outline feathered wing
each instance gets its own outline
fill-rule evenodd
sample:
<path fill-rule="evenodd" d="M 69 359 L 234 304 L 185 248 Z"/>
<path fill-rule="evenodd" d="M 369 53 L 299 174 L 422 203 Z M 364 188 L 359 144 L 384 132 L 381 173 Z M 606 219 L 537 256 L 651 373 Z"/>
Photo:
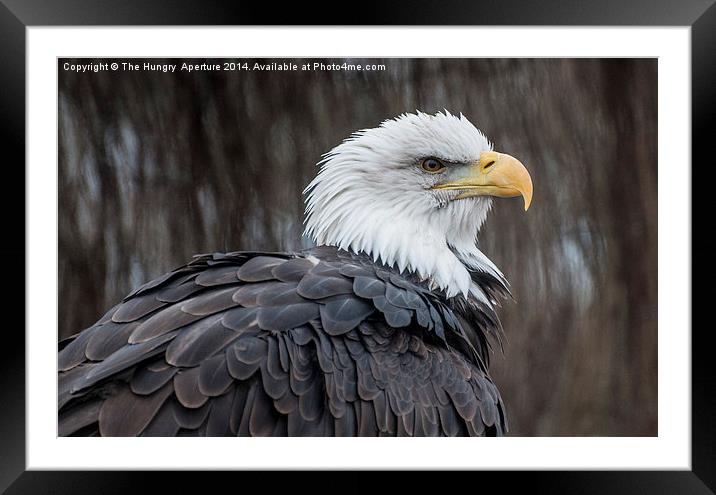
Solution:
<path fill-rule="evenodd" d="M 417 282 L 372 262 L 366 257 L 323 247 L 300 254 L 242 252 L 199 256 L 189 264 L 140 287 L 88 329 L 60 343 L 59 366 L 59 435 L 148 436 L 251 436 L 502 435 L 507 429 L 500 395 L 486 372 L 484 341 L 465 328 L 466 321 L 440 297 Z M 481 318 L 484 325 L 499 325 L 491 309 L 471 306 L 470 318 Z"/>

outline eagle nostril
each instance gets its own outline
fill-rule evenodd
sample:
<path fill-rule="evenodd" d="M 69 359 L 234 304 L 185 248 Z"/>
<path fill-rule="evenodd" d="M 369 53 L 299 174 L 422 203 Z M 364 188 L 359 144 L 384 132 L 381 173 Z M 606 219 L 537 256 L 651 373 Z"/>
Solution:
<path fill-rule="evenodd" d="M 492 160 L 483 166 L 483 170 L 486 170 L 493 166 L 496 163 L 494 162 L 496 161 Z"/>

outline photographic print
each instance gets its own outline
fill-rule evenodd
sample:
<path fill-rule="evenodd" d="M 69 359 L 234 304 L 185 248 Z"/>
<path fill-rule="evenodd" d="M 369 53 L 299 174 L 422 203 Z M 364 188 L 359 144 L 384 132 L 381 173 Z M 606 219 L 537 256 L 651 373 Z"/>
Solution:
<path fill-rule="evenodd" d="M 657 59 L 624 58 L 128 59 L 60 58 L 58 62 L 58 435 L 75 436 L 656 436 L 657 426 Z"/>

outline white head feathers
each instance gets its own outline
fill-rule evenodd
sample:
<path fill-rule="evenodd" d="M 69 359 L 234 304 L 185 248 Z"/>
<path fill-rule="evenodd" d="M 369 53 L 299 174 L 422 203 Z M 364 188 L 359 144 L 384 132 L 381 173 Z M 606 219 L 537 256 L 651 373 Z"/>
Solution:
<path fill-rule="evenodd" d="M 324 156 L 318 174 L 303 193 L 308 193 L 306 210 L 305 233 L 319 245 L 331 245 L 356 252 L 366 252 L 376 261 L 415 273 L 435 287 L 445 290 L 448 296 L 471 293 L 482 299 L 485 295 L 473 285 L 467 268 L 488 272 L 502 279 L 502 275 L 495 266 L 476 246 L 478 232 L 491 206 L 490 197 L 475 197 L 451 201 L 459 191 L 431 190 L 437 178 L 420 168 L 421 159 L 432 157 L 453 163 L 475 162 L 482 152 L 492 150 L 492 145 L 482 133 L 462 115 L 456 116 L 446 112 L 432 115 L 419 112 L 384 121 L 379 127 L 356 132 Z"/>

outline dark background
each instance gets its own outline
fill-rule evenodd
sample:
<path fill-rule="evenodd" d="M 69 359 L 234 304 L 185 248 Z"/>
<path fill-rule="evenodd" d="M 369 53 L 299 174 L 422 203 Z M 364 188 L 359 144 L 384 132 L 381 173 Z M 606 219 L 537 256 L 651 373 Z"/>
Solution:
<path fill-rule="evenodd" d="M 504 354 L 496 351 L 491 372 L 506 401 L 512 435 L 657 435 L 657 62 L 653 59 L 388 59 L 370 61 L 388 66 L 383 72 L 210 72 L 190 73 L 108 72 L 76 74 L 59 69 L 59 336 L 63 338 L 88 326 L 133 287 L 187 261 L 195 253 L 219 250 L 302 248 L 303 189 L 315 173 L 318 158 L 354 130 L 377 125 L 381 120 L 411 110 L 463 112 L 495 143 L 495 148 L 518 157 L 531 171 L 535 187 L 533 206 L 524 214 L 519 200 L 497 202 L 480 235 L 480 247 L 507 274 L 517 302 L 505 301 L 500 312 L 508 338 Z"/>

